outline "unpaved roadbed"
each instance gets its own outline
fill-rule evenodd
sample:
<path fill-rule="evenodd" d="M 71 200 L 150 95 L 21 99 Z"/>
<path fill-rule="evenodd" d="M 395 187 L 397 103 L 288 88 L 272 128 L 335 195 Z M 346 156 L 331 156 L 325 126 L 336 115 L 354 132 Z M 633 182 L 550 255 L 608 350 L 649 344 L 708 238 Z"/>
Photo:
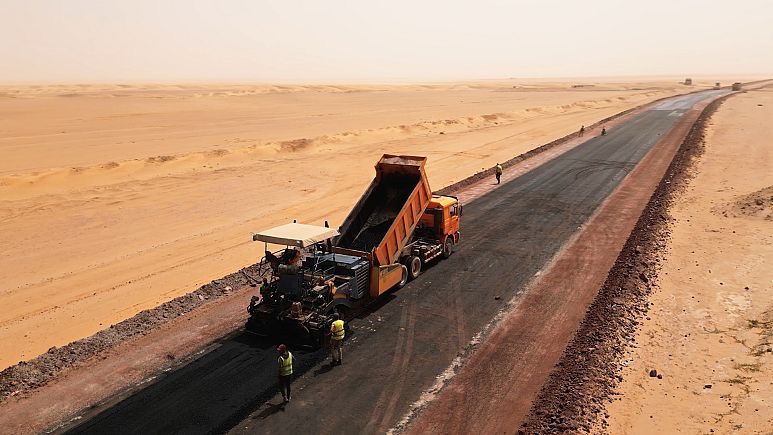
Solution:
<path fill-rule="evenodd" d="M 614 388 L 621 379 L 619 373 L 623 366 L 622 358 L 627 346 L 632 344 L 638 323 L 650 308 L 647 298 L 651 291 L 669 235 L 668 207 L 690 179 L 690 170 L 693 159 L 702 153 L 704 129 L 712 114 L 727 96 L 708 105 L 691 129 L 621 252 L 604 285 L 591 306 L 576 335 L 567 348 L 548 381 L 544 384 L 527 417 L 519 429 L 519 433 L 552 433 L 590 431 L 596 422 L 601 428 L 606 427 L 606 416 L 602 415 L 605 402 L 614 395 Z"/>

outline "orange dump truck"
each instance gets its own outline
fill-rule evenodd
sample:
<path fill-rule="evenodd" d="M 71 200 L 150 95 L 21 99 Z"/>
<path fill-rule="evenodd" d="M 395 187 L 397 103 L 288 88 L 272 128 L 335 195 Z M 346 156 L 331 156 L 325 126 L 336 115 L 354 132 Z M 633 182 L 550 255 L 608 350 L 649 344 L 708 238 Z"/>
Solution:
<path fill-rule="evenodd" d="M 261 297 L 255 296 L 250 304 L 247 326 L 251 332 L 270 334 L 298 331 L 313 343 L 320 343 L 326 333 L 332 314 L 338 312 L 346 317 L 349 311 L 373 300 L 394 287 L 400 287 L 419 275 L 424 267 L 439 258 L 448 258 L 459 242 L 462 208 L 456 197 L 432 195 L 424 168 L 426 157 L 384 155 L 376 165 L 376 177 L 337 231 L 327 227 L 293 223 L 255 234 L 253 240 L 266 242 L 266 256 L 262 262 L 269 277 L 261 289 Z M 285 245 L 284 249 L 274 252 L 268 251 L 268 244 Z"/>

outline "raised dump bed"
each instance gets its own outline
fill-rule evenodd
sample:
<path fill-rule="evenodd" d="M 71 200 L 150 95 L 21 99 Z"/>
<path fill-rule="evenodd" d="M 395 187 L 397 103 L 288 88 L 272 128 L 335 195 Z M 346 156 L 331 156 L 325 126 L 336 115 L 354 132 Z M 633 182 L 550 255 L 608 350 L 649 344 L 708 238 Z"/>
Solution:
<path fill-rule="evenodd" d="M 384 266 L 397 262 L 402 249 L 411 239 L 414 230 L 431 199 L 432 195 L 424 169 L 426 157 L 384 155 L 376 165 L 376 176 L 359 201 L 352 210 L 339 229 L 340 235 L 334 244 L 339 248 L 372 254 L 374 265 Z"/>

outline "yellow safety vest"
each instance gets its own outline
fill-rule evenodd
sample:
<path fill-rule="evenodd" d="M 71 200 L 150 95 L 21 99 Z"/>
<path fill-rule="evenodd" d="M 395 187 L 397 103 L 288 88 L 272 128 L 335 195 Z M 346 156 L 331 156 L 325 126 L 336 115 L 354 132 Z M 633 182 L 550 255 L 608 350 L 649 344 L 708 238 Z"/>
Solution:
<path fill-rule="evenodd" d="M 280 367 L 280 376 L 290 376 L 293 372 L 293 358 L 292 354 L 288 351 L 288 356 L 285 358 L 281 356 L 279 357 Z"/>
<path fill-rule="evenodd" d="M 343 340 L 345 335 L 344 326 L 344 320 L 337 320 L 332 323 L 332 340 Z"/>
<path fill-rule="evenodd" d="M 497 174 L 501 174 L 503 173 L 503 169 L 501 165 L 496 165 L 495 169 Z"/>

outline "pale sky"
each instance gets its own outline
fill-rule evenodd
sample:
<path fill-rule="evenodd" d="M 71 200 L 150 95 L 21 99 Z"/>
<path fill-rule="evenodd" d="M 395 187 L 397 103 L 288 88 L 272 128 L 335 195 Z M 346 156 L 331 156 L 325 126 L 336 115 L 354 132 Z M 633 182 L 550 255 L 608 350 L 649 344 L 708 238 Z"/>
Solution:
<path fill-rule="evenodd" d="M 238 82 L 293 81 L 304 82 L 406 80 L 432 81 L 521 77 L 560 77 L 648 75 L 687 76 L 773 73 L 773 0 L 515 0 L 439 1 L 297 0 L 229 0 L 213 1 L 177 0 L 0 0 L 0 83 L 31 82 L 188 82 L 203 81 Z"/>

